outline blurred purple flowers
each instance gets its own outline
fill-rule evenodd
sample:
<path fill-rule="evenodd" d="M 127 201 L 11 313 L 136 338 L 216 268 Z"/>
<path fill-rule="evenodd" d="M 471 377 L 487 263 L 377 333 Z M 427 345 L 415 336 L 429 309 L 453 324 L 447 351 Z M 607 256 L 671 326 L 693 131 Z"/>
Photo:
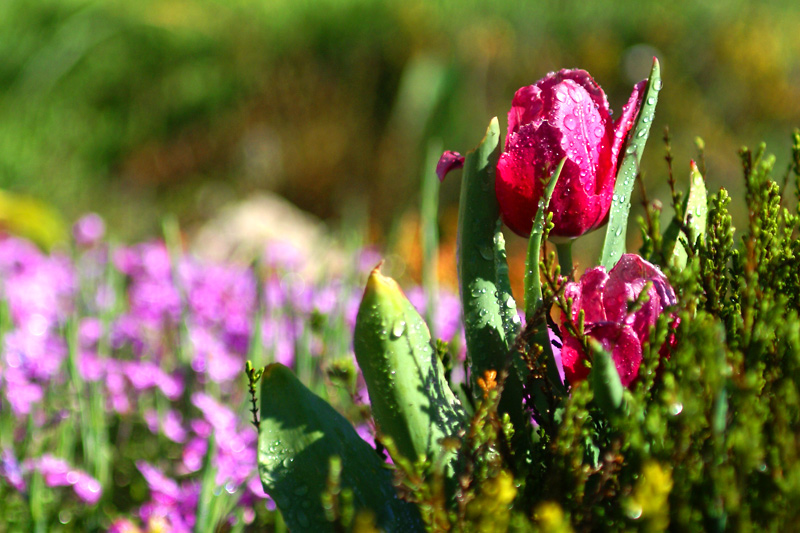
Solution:
<path fill-rule="evenodd" d="M 642 359 L 642 345 L 648 340 L 651 329 L 662 312 L 677 303 L 676 296 L 667 279 L 658 268 L 635 254 L 624 254 L 616 265 L 607 274 L 602 266 L 587 270 L 578 282 L 568 283 L 564 295 L 573 300 L 572 318 L 577 324 L 579 312 L 583 311 L 585 315 L 584 334 L 600 343 L 611 355 L 623 385 L 627 387 L 636 379 Z M 570 334 L 564 324 L 561 329 L 563 340 L 561 358 L 567 379 L 572 383 L 585 379 L 590 370 L 584 363 L 586 356 L 578 340 Z M 637 300 L 649 282 L 647 301 L 637 310 L 629 311 L 629 304 Z"/>
<path fill-rule="evenodd" d="M 70 487 L 81 503 L 94 506 L 104 495 L 104 487 L 87 460 L 85 470 L 72 465 L 73 457 L 56 458 L 48 446 L 24 449 L 24 435 L 29 427 L 47 427 L 47 432 L 72 432 L 71 439 L 84 437 L 71 419 L 87 425 L 90 414 L 75 416 L 71 390 L 76 389 L 90 403 L 96 399 L 105 425 L 140 428 L 160 447 L 173 450 L 160 461 L 145 460 L 124 442 L 110 441 L 112 460 L 133 460 L 150 496 L 137 504 L 137 515 L 115 520 L 111 530 L 126 531 L 159 530 L 192 531 L 204 479 L 212 479 L 215 493 L 227 498 L 247 524 L 254 519 L 256 510 L 275 508 L 261 487 L 256 468 L 256 431 L 249 422 L 242 383 L 245 358 L 257 355 L 256 365 L 276 360 L 289 366 L 334 350 L 338 357 L 349 356 L 351 334 L 360 297 L 365 268 L 354 264 L 357 274 L 351 282 L 305 279 L 296 273 L 306 259 L 289 245 L 275 243 L 266 248 L 258 281 L 253 267 L 204 263 L 184 254 L 175 266 L 164 243 L 154 242 L 112 249 L 103 240 L 105 229 L 101 218 L 89 214 L 74 225 L 75 255 L 71 258 L 61 252 L 47 255 L 24 240 L 0 236 L 0 413 L 15 429 L 13 448 L 4 449 L 0 458 L 0 479 L 24 495 L 30 487 L 31 472 L 40 472 L 47 487 Z M 458 302 L 453 295 L 441 294 L 436 329 L 445 340 L 460 339 Z M 374 253 L 366 250 L 364 262 L 371 264 Z M 419 290 L 416 304 L 426 305 Z M 110 432 L 111 440 L 128 438 Z"/>

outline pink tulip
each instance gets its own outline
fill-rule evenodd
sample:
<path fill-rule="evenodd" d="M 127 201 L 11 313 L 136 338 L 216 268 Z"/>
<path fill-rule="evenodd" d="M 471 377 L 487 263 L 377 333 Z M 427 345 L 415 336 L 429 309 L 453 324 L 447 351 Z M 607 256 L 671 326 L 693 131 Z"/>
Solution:
<path fill-rule="evenodd" d="M 606 222 L 612 198 L 622 147 L 640 107 L 646 80 L 636 85 L 619 118 L 613 121 L 605 93 L 585 70 L 565 70 L 548 75 L 533 85 L 521 88 L 515 94 L 508 116 L 508 132 L 505 149 L 497 163 L 496 192 L 503 222 L 518 235 L 529 236 L 543 190 L 542 180 L 548 178 L 561 160 L 567 158 L 550 203 L 554 226 L 550 236 L 570 239 L 577 237 L 595 229 Z"/>
<path fill-rule="evenodd" d="M 572 313 L 573 322 L 577 323 L 580 310 L 584 311 L 584 334 L 598 341 L 611 355 L 623 385 L 627 387 L 636 379 L 642 359 L 642 344 L 648 340 L 651 328 L 663 310 L 677 303 L 675 294 L 667 279 L 658 268 L 635 254 L 624 254 L 608 274 L 603 266 L 587 270 L 578 282 L 568 283 L 564 295 L 573 300 Z M 589 370 L 584 363 L 586 357 L 579 342 L 562 326 L 563 343 L 561 357 L 566 377 L 573 384 L 587 377 Z M 652 282 L 648 292 L 649 300 L 636 312 L 628 312 L 628 304 L 637 299 L 648 282 Z"/>

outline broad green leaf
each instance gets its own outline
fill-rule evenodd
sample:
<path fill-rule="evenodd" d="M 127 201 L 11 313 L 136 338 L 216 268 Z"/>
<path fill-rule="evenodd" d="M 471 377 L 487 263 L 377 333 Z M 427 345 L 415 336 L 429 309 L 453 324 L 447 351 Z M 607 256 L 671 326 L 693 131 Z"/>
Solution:
<path fill-rule="evenodd" d="M 393 279 L 383 276 L 376 267 L 369 277 L 356 321 L 354 343 L 355 354 L 368 388 L 373 415 L 382 433 L 392 438 L 400 454 L 412 461 L 423 459 L 439 460 L 443 448 L 439 442 L 442 438 L 456 435 L 465 422 L 465 413 L 446 381 L 442 367 L 432 346 L 429 330 L 422 318 Z"/>
<path fill-rule="evenodd" d="M 500 153 L 500 133 L 497 118 L 493 118 L 481 143 L 466 155 L 463 171 L 459 206 L 457 263 L 464 320 L 468 359 L 471 369 L 471 379 L 474 397 L 479 400 L 481 393 L 476 381 L 488 370 L 500 371 L 506 367 L 510 346 L 514 342 L 519 326 L 513 319 L 508 320 L 509 302 L 507 271 L 504 252 L 499 247 L 502 241 L 495 238 L 500 214 L 495 192 L 495 172 Z M 518 431 L 527 424 L 527 418 L 522 405 L 522 385 L 515 373 L 511 372 L 505 386 L 499 407 L 500 411 L 508 413 Z"/>
<path fill-rule="evenodd" d="M 266 367 L 261 378 L 260 421 L 258 444 L 258 466 L 262 485 L 278 506 L 287 525 L 293 531 L 335 531 L 334 525 L 326 520 L 322 502 L 331 457 L 339 457 L 342 467 L 340 482 L 342 488 L 352 489 L 355 510 L 368 509 L 375 514 L 377 524 L 386 531 L 407 532 L 423 531 L 423 526 L 416 507 L 397 498 L 392 482 L 391 474 L 377 454 L 356 432 L 346 419 L 301 383 L 289 369 L 276 363 Z"/>

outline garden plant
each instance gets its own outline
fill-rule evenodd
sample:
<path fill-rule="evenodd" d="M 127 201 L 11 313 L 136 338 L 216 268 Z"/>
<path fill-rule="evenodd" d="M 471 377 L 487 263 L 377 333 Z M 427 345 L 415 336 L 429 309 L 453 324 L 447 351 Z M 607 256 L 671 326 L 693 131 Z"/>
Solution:
<path fill-rule="evenodd" d="M 104 238 L 103 221 L 91 214 L 75 224 L 72 250 L 44 253 L 22 238 L 0 236 L 0 517 L 9 531 L 163 531 L 662 531 L 791 530 L 800 519 L 800 133 L 794 131 L 790 167 L 778 170 L 763 146 L 740 150 L 747 215 L 736 238 L 726 189 L 707 192 L 701 142 L 696 161 L 674 162 L 668 132 L 664 135 L 669 214 L 639 186 L 639 167 L 663 83 L 656 59 L 648 78 L 637 85 L 615 119 L 602 88 L 584 70 L 560 70 L 516 91 L 502 144 L 499 120 L 491 119 L 483 140 L 465 156 L 447 150 L 422 181 L 423 285 L 401 289 L 374 250 L 351 246 L 349 267 L 331 277 L 289 246 L 272 245 L 251 265 L 206 264 L 185 253 L 176 223 L 166 221 L 163 240 L 124 247 Z M 461 173 L 456 296 L 437 286 L 435 274 L 437 177 L 450 180 Z M 512 294 L 503 227 L 528 239 L 522 294 Z M 575 264 L 571 248 L 593 230 L 605 233 L 601 255 L 593 264 Z M 640 198 L 644 212 L 638 221 L 642 246 L 627 250 L 630 205 Z"/>

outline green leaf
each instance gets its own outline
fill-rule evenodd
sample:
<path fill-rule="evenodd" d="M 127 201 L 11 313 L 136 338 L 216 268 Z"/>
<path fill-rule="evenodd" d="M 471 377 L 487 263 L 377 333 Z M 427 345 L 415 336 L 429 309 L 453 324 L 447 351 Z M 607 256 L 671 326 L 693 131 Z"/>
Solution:
<path fill-rule="evenodd" d="M 292 531 L 334 531 L 334 525 L 326 520 L 321 498 L 325 489 L 331 457 L 339 457 L 342 465 L 341 486 L 352 490 L 355 509 L 368 509 L 375 513 L 377 524 L 387 531 L 423 531 L 423 526 L 417 510 L 412 504 L 398 499 L 392 484 L 391 474 L 373 448 L 361 439 L 348 421 L 328 404 L 305 387 L 286 366 L 276 363 L 265 367 L 261 380 L 260 412 L 261 416 L 258 443 L 258 466 L 262 485 L 278 506 L 286 523 Z"/>
<path fill-rule="evenodd" d="M 368 388 L 373 415 L 382 433 L 392 438 L 400 454 L 412 461 L 423 459 L 439 460 L 443 449 L 439 441 L 444 437 L 455 436 L 464 423 L 466 417 L 461 405 L 447 384 L 442 367 L 432 345 L 429 331 L 424 321 L 393 279 L 381 275 L 378 267 L 370 274 L 356 320 L 354 343 L 355 354 Z"/>
<path fill-rule="evenodd" d="M 510 347 L 518 333 L 518 324 L 508 317 L 510 292 L 503 242 L 496 238 L 496 229 L 500 216 L 495 191 L 495 172 L 500 153 L 500 135 L 499 124 L 495 116 L 490 123 L 485 136 L 477 148 L 466 155 L 462 179 L 459 208 L 457 265 L 465 328 L 468 361 L 470 365 L 473 396 L 477 401 L 482 396 L 476 380 L 489 370 L 500 371 L 506 367 Z M 522 409 L 522 384 L 513 371 L 506 381 L 499 407 L 500 411 L 509 414 L 518 432 L 526 423 L 527 416 Z"/>
<path fill-rule="evenodd" d="M 614 362 L 610 354 L 599 345 L 594 339 L 590 339 L 593 354 L 592 367 L 590 374 L 590 383 L 593 390 L 594 398 L 599 407 L 609 416 L 618 414 L 622 405 L 624 389 Z"/>
<path fill-rule="evenodd" d="M 550 200 L 561 172 L 566 161 L 565 157 L 561 161 L 545 187 L 542 198 L 539 203 L 538 209 L 534 219 L 531 234 L 529 238 L 526 259 L 526 268 L 524 281 L 525 291 L 525 313 L 527 321 L 531 321 L 542 305 L 542 292 L 539 267 L 539 259 L 547 212 Z"/>
<path fill-rule="evenodd" d="M 664 253 L 668 260 L 669 264 L 679 269 L 685 268 L 687 262 L 688 254 L 682 239 L 693 244 L 698 238 L 702 239 L 705 234 L 708 216 L 707 190 L 704 179 L 694 161 L 692 160 L 689 191 L 683 204 L 684 224 L 690 231 L 690 235 L 686 235 L 674 219 L 671 222 L 665 231 L 663 239 Z"/>
<path fill-rule="evenodd" d="M 626 235 L 628 218 L 631 204 L 631 196 L 643 152 L 653 120 L 659 92 L 662 86 L 659 62 L 655 57 L 640 110 L 633 128 L 630 130 L 626 146 L 623 152 L 624 156 L 616 178 L 613 200 L 609 212 L 609 220 L 600 261 L 601 265 L 609 271 L 626 251 Z"/>

